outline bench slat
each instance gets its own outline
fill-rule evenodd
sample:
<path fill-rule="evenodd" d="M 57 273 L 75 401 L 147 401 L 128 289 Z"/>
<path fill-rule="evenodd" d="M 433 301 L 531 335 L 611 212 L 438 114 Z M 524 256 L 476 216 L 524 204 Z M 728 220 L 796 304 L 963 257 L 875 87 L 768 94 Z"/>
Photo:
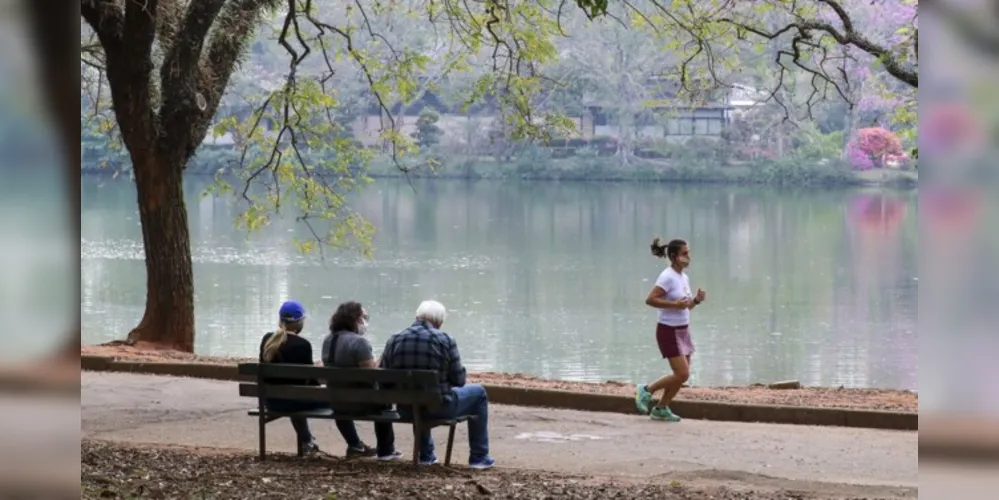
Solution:
<path fill-rule="evenodd" d="M 240 377 L 257 377 L 261 370 L 267 378 L 313 379 L 323 381 L 329 380 L 341 383 L 394 384 L 402 385 L 415 389 L 423 389 L 433 387 L 437 384 L 437 373 L 431 370 L 388 370 L 365 368 L 339 368 L 293 364 L 265 363 L 242 363 L 237 366 Z"/>
<path fill-rule="evenodd" d="M 333 411 L 328 408 L 319 409 L 296 412 L 282 412 L 266 411 L 266 416 L 274 418 L 280 418 L 286 416 L 300 416 L 306 418 L 325 419 L 329 419 L 333 418 Z M 259 416 L 260 413 L 258 409 L 252 409 L 247 413 L 252 416 Z"/>
<path fill-rule="evenodd" d="M 391 422 L 402 421 L 397 411 L 386 411 L 378 413 L 361 414 L 357 415 L 347 414 L 338 414 L 332 410 L 328 409 L 322 409 L 297 412 L 280 412 L 266 411 L 267 417 L 280 418 L 288 416 L 292 416 L 316 419 L 337 419 L 367 421 L 389 421 Z M 260 413 L 258 409 L 252 409 L 247 413 L 251 416 L 259 416 Z"/>
<path fill-rule="evenodd" d="M 273 385 L 267 384 L 265 390 L 267 398 L 277 398 L 327 402 L 333 405 L 344 403 L 360 404 L 409 405 L 418 405 L 423 406 L 432 411 L 440 407 L 441 403 L 440 395 L 436 392 L 422 391 L 355 389 L 330 388 L 319 386 Z M 240 383 L 239 388 L 240 397 L 259 397 L 260 389 L 257 384 L 249 383 Z"/>
<path fill-rule="evenodd" d="M 395 423 L 408 424 L 412 423 L 412 419 L 402 419 L 398 412 L 392 411 L 387 411 L 376 414 L 364 414 L 360 415 L 346 414 L 337 415 L 331 409 L 321 409 L 290 413 L 267 412 L 268 422 L 289 416 L 298 416 L 306 418 L 323 419 L 335 419 L 339 417 L 344 420 L 367 421 L 387 421 Z M 471 420 L 475 420 L 475 416 L 464 415 L 451 419 L 437 419 L 424 421 L 424 424 L 430 427 L 436 427 L 449 425 L 452 423 L 459 423 Z M 257 409 L 248 410 L 248 416 L 259 416 L 261 412 Z"/>

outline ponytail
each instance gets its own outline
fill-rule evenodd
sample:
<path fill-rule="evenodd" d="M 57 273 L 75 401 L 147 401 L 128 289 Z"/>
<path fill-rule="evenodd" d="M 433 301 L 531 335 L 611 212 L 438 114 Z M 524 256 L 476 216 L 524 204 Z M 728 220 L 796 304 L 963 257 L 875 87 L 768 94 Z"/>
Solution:
<path fill-rule="evenodd" d="M 651 251 L 652 255 L 658 258 L 666 258 L 666 245 L 660 245 L 660 237 L 655 237 L 651 244 Z"/>
<path fill-rule="evenodd" d="M 261 356 L 263 361 L 267 362 L 271 362 L 287 339 L 288 331 L 283 321 L 278 325 L 278 328 L 271 336 L 264 345 Z"/>

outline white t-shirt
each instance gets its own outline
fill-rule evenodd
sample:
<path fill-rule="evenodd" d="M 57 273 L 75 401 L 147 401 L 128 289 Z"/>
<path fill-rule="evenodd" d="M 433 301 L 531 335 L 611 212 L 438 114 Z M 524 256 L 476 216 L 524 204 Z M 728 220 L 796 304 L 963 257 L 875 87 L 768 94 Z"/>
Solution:
<path fill-rule="evenodd" d="M 678 273 L 671 267 L 667 267 L 658 277 L 655 283 L 656 286 L 666 291 L 666 300 L 675 301 L 685 298 L 692 299 L 693 297 L 690 288 L 689 277 L 684 273 Z M 659 317 L 659 323 L 670 326 L 685 326 L 689 324 L 690 313 L 690 309 L 659 309 L 658 313 Z"/>

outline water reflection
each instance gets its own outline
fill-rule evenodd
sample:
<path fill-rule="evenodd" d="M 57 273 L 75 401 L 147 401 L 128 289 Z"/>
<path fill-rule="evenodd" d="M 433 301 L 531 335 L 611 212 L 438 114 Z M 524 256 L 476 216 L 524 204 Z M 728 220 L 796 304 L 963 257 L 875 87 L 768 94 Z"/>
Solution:
<path fill-rule="evenodd" d="M 363 300 L 372 316 L 373 343 L 379 347 L 390 334 L 407 325 L 419 300 L 435 297 L 451 309 L 447 327 L 457 338 L 469 369 L 530 373 L 553 378 L 592 380 L 645 380 L 664 370 L 653 342 L 654 312 L 642 302 L 664 262 L 651 258 L 648 245 L 653 236 L 689 238 L 697 253 L 690 275 L 694 286 L 708 289 L 712 302 L 696 311 L 693 331 L 698 350 L 693 370 L 695 383 L 707 385 L 741 384 L 794 377 L 807 384 L 914 388 L 916 384 L 916 223 L 906 213 L 914 198 L 868 194 L 861 202 L 853 192 L 780 192 L 757 189 L 669 187 L 656 185 L 465 182 L 420 183 L 415 193 L 405 182 L 379 181 L 355 198 L 354 205 L 379 228 L 375 257 L 370 262 L 350 254 L 327 254 L 325 262 L 295 253 L 290 237 L 306 237 L 305 230 L 284 219 L 251 239 L 231 226 L 234 209 L 221 199 L 190 197 L 199 353 L 222 355 L 253 355 L 280 302 L 290 296 L 306 302 L 314 313 L 306 333 L 318 340 L 336 303 L 350 299 Z M 141 317 L 144 295 L 141 242 L 130 184 L 84 178 L 82 225 L 83 307 L 84 342 L 93 343 L 120 337 Z M 877 204 L 882 230 L 872 239 L 864 227 Z M 204 185 L 192 179 L 187 192 L 198 193 Z"/>

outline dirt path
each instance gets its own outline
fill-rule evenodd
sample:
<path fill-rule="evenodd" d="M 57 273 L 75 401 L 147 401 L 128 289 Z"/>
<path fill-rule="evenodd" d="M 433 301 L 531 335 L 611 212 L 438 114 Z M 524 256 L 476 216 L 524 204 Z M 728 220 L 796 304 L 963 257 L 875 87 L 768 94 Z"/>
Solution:
<path fill-rule="evenodd" d="M 695 387 L 683 389 L 678 400 L 712 401 L 751 404 L 766 404 L 813 407 L 884 410 L 918 412 L 918 395 L 910 391 L 870 389 L 809 388 L 776 390 L 761 386 L 744 387 Z M 550 380 L 527 375 L 486 372 L 469 374 L 470 380 L 477 383 L 515 387 L 553 389 L 581 392 L 633 396 L 635 386 L 630 383 L 610 381 L 602 383 L 592 383 Z M 113 357 L 122 360 L 166 362 L 191 362 L 217 364 L 230 364 L 255 360 L 199 356 L 183 352 L 143 349 L 126 346 L 83 346 L 82 353 L 86 355 Z"/>
<path fill-rule="evenodd" d="M 722 422 L 688 421 L 677 424 L 656 423 L 640 416 L 500 406 L 491 407 L 490 428 L 492 453 L 502 468 L 660 483 L 676 481 L 686 484 L 801 490 L 851 496 L 915 496 L 918 477 L 917 432 Z M 244 413 L 253 402 L 238 396 L 233 382 L 109 373 L 81 373 L 81 423 L 85 438 L 129 444 L 200 447 L 240 450 L 251 458 L 257 442 L 256 421 Z M 293 433 L 285 421 L 268 425 L 268 449 L 276 453 L 293 451 Z M 330 422 L 311 423 L 320 445 L 334 455 L 341 455 L 344 444 Z M 454 457 L 457 464 L 465 463 L 467 451 L 465 432 L 461 428 L 456 439 Z M 397 447 L 409 450 L 412 442 L 406 426 L 396 426 Z M 365 441 L 373 442 L 371 424 L 361 423 L 357 425 Z M 439 446 L 446 433 L 436 431 Z"/>

